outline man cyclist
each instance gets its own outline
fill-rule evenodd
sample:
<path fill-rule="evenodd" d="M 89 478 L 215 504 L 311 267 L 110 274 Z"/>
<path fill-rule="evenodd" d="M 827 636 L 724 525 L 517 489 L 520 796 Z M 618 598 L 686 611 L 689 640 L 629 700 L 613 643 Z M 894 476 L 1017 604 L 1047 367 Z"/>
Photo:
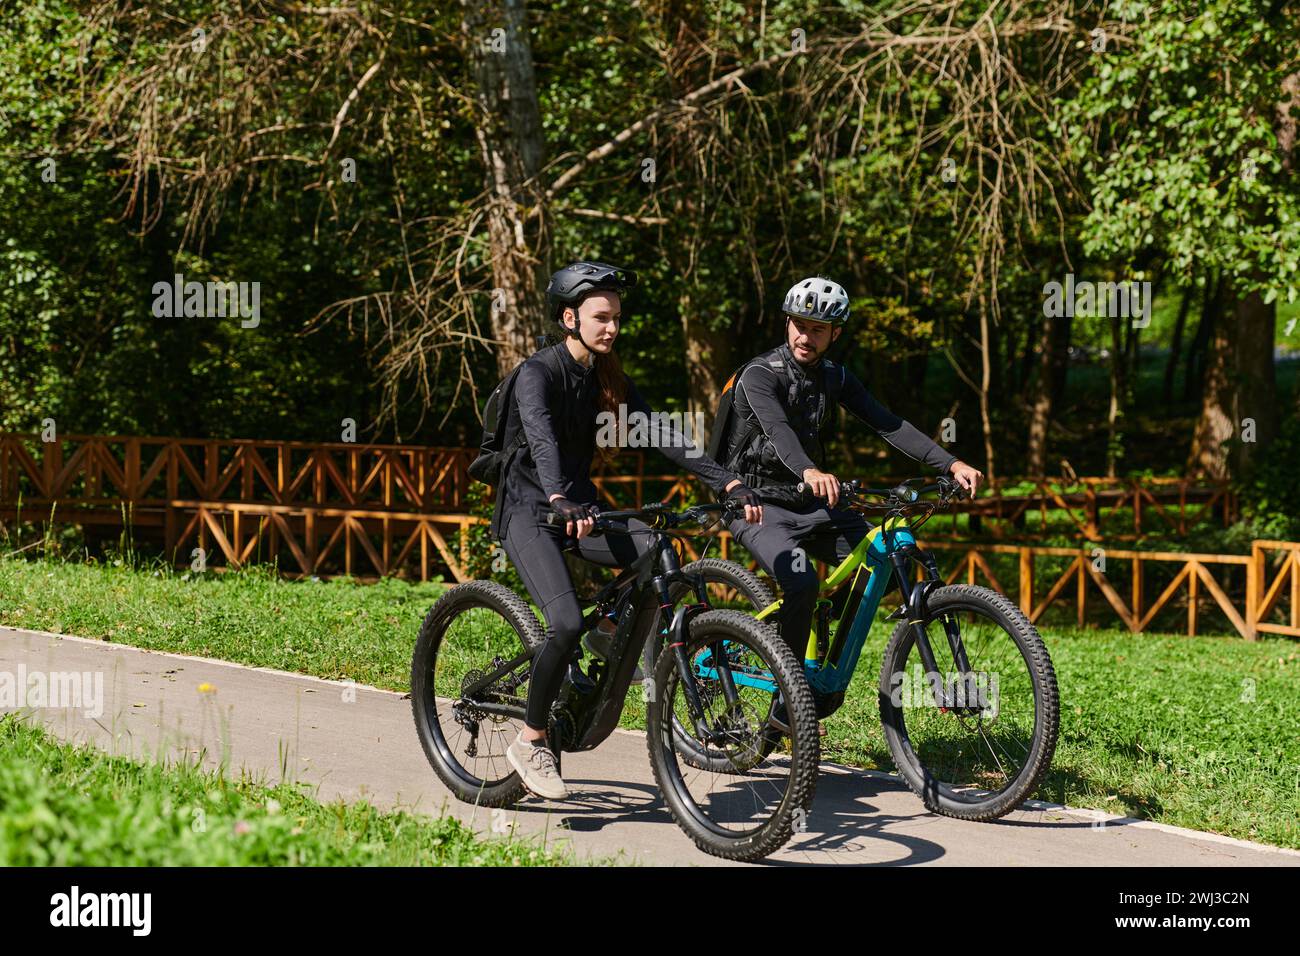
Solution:
<path fill-rule="evenodd" d="M 782 309 L 786 317 L 784 343 L 743 365 L 734 380 L 732 411 L 719 438 L 717 461 L 760 495 L 765 509 L 761 525 L 732 520 L 728 530 L 775 580 L 783 592 L 779 621 L 782 635 L 799 661 L 804 658 L 820 581 L 808 555 L 834 565 L 844 560 L 870 529 L 860 514 L 838 507 L 839 479 L 822 469 L 824 453 L 820 433 L 839 403 L 903 453 L 952 477 L 973 495 L 983 473 L 958 459 L 878 401 L 851 372 L 825 355 L 839 337 L 850 314 L 848 294 L 839 284 L 820 276 L 798 282 L 787 292 Z M 775 488 L 803 481 L 822 502 L 804 503 L 796 496 L 782 493 Z"/>

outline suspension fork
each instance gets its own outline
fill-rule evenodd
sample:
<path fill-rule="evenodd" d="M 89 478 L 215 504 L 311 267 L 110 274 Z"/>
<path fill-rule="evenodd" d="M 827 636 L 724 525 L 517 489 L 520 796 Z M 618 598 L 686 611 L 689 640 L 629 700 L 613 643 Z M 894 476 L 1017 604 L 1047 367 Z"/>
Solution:
<path fill-rule="evenodd" d="M 673 611 L 673 604 L 668 587 L 669 570 L 654 577 L 652 584 L 658 597 L 659 607 L 657 613 L 660 624 L 672 613 L 671 623 L 666 627 L 668 650 L 672 653 L 682 686 L 688 712 L 698 735 L 705 737 L 708 733 L 704 709 L 685 650 L 689 618 L 701 605 L 685 605 Z"/>
<path fill-rule="evenodd" d="M 890 558 L 898 578 L 908 624 L 927 675 L 939 675 L 939 668 L 927 635 L 923 622 L 928 616 L 927 598 L 941 580 L 935 558 L 914 544 L 909 544 L 890 552 Z M 950 615 L 945 615 L 942 623 L 958 673 L 964 677 L 969 671 L 969 663 L 957 624 Z M 942 690 L 937 682 L 931 684 L 931 689 L 936 698 L 934 702 L 941 710 L 954 706 L 946 689 Z M 920 582 L 912 583 L 908 581 L 909 559 L 918 561 L 926 571 L 926 579 Z"/>
<path fill-rule="evenodd" d="M 945 614 L 941 620 L 956 665 L 961 675 L 966 676 L 970 671 L 970 665 L 955 617 L 951 614 Z M 937 581 L 941 580 L 936 560 L 930 552 L 924 551 L 917 547 L 916 557 L 926 570 L 928 580 Z"/>
<path fill-rule="evenodd" d="M 937 662 L 921 619 L 921 612 L 925 609 L 921 606 L 927 581 L 914 583 L 910 582 L 908 573 L 909 569 L 910 546 L 905 546 L 896 550 L 891 550 L 889 555 L 903 598 L 903 608 L 917 648 L 927 673 L 938 673 Z"/>

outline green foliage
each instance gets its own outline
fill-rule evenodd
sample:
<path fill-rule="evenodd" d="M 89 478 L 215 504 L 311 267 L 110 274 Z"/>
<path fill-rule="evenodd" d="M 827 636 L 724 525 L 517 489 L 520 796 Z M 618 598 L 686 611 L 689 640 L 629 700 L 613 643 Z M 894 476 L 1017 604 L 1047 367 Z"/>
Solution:
<path fill-rule="evenodd" d="M 1276 4 L 1204 0 L 1153 3 L 1131 0 L 1111 7 L 1133 25 L 1124 44 L 1098 55 L 1096 71 L 1067 108 L 1064 130 L 1092 186 L 1092 210 L 1082 227 L 1087 252 L 1129 259 L 1161 252 L 1173 274 L 1199 281 L 1206 270 L 1221 270 L 1238 281 L 1242 289 L 1259 288 L 1270 302 L 1279 296 L 1291 303 L 1300 292 L 1300 243 L 1296 239 L 1300 208 L 1295 176 L 1283 171 L 1275 127 L 1286 74 L 1293 70 L 1300 23 Z M 1101 135 L 1088 135 L 1094 125 Z"/>
<path fill-rule="evenodd" d="M 492 517 L 496 489 L 478 482 L 471 482 L 466 494 L 470 514 L 483 519 L 483 523 L 472 525 L 469 532 L 469 557 L 467 563 L 468 577 L 481 580 L 494 580 L 523 595 L 527 593 L 516 570 L 501 546 L 492 536 L 489 523 Z"/>
<path fill-rule="evenodd" d="M 979 217 L 997 214 L 1004 237 L 996 288 L 1001 308 L 991 331 L 989 409 L 1000 473 L 1017 472 L 1044 280 L 1064 274 L 1145 275 L 1158 268 L 1185 285 L 1218 270 L 1285 300 L 1297 284 L 1296 180 L 1280 170 L 1274 108 L 1300 29 L 1265 4 L 1125 2 L 1074 10 L 1077 36 L 1012 38 L 998 63 L 1016 62 L 1022 82 L 999 84 L 982 122 L 1000 115 L 999 141 L 1022 152 L 1016 170 L 995 168 L 986 125 L 966 126 L 962 89 L 902 50 L 895 68 L 846 79 L 863 61 L 844 59 L 844 86 L 827 94 L 817 56 L 753 74 L 725 96 L 672 105 L 724 72 L 789 49 L 796 30 L 815 52 L 888 12 L 875 5 L 780 1 L 761 11 L 731 0 L 666 7 L 557 0 L 528 6 L 548 179 L 640 118 L 656 115 L 549 201 L 549 265 L 584 255 L 633 265 L 644 281 L 628 299 L 619 355 L 654 406 L 679 410 L 688 398 L 685 354 L 700 355 L 717 375 L 781 339 L 780 297 L 794 280 L 817 271 L 840 277 L 854 296 L 853 365 L 889 403 L 925 430 L 955 406 L 963 457 L 979 459 L 977 292 L 990 293 Z M 91 12 L 66 0 L 36 0 L 13 12 L 0 53 L 0 128 L 9 160 L 0 171 L 0 429 L 30 430 L 52 417 L 62 431 L 332 440 L 349 417 L 365 438 L 465 445 L 478 433 L 471 383 L 494 379 L 486 229 L 480 216 L 442 259 L 430 252 L 437 229 L 479 204 L 485 181 L 458 9 L 403 1 L 339 18 L 287 8 L 272 17 L 241 16 L 177 70 L 158 70 L 187 29 L 228 15 L 216 0 L 188 0 L 163 19 L 135 0 Z M 1105 322 L 1075 322 L 1076 363 L 1055 414 L 1048 461 L 1066 456 L 1081 474 L 1105 463 Z M 154 317 L 152 285 L 181 272 L 188 278 L 260 282 L 263 318 L 257 330 L 220 320 Z M 462 263 L 473 300 L 473 322 L 426 302 L 426 337 L 408 340 L 393 303 L 444 279 L 450 258 Z M 1124 463 L 1144 466 L 1191 432 L 1186 408 L 1124 416 Z M 144 179 L 134 207 L 130 188 L 143 103 L 155 104 L 171 151 Z M 951 28 L 987 29 L 984 3 L 956 6 Z M 1089 23 L 1122 26 L 1103 53 L 1085 51 Z M 926 9 L 900 7 L 888 29 L 932 28 Z M 410 362 L 395 397 L 379 387 L 386 370 Z M 1077 66 L 1060 86 L 1040 86 L 1062 57 Z M 978 206 L 981 183 L 1003 182 L 996 209 Z M 1051 5 L 1031 1 L 1012 13 L 1030 23 Z M 239 172 L 203 181 L 187 178 L 203 166 Z M 55 157 L 58 181 L 43 183 L 38 162 Z M 383 50 L 382 70 L 359 92 L 358 81 Z M 353 183 L 334 164 L 347 156 L 358 165 Z M 656 182 L 642 179 L 644 159 L 656 160 Z M 345 101 L 352 104 L 335 140 L 334 121 Z M 190 216 L 191 187 L 208 199 Z M 375 428 L 391 397 L 395 419 Z"/>
<path fill-rule="evenodd" d="M 1253 473 L 1237 482 L 1243 515 L 1242 535 L 1251 538 L 1300 541 L 1300 472 L 1295 465 L 1300 459 L 1300 416 L 1291 416 L 1283 421 L 1279 435 L 1260 455 Z"/>

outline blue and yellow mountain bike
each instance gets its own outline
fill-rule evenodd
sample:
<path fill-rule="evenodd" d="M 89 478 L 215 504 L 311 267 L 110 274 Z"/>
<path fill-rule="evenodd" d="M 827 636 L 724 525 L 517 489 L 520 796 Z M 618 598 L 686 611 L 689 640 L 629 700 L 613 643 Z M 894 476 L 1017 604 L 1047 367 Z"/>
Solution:
<path fill-rule="evenodd" d="M 894 582 L 900 587 L 901 605 L 885 619 L 898 622 L 885 647 L 878 688 L 883 733 L 894 762 L 906 783 L 931 811 L 963 819 L 991 820 L 1010 812 L 1031 795 L 1049 769 L 1058 736 L 1060 701 L 1050 656 L 1036 628 L 1006 596 L 986 587 L 944 584 L 933 556 L 917 545 L 913 532 L 935 512 L 966 492 L 949 477 L 928 485 L 919 477 L 890 488 L 867 488 L 852 480 L 840 484 L 840 505 L 865 514 L 883 513 L 883 519 L 824 580 L 804 656 L 804 670 L 822 718 L 840 708 L 880 604 Z M 774 684 L 763 674 L 749 673 L 731 678 L 772 692 L 766 741 L 753 752 L 749 766 L 756 766 L 783 743 L 782 702 Z M 687 762 L 717 772 L 746 772 L 731 753 L 723 760 L 686 731 L 687 723 L 675 725 L 675 745 Z M 757 618 L 773 623 L 781 602 L 751 587 L 753 575 L 732 563 L 737 573 L 731 591 L 743 601 L 749 595 Z M 707 690 L 716 676 L 715 649 L 704 649 L 693 658 L 693 668 Z M 713 567 L 710 576 L 714 585 L 727 585 L 725 570 Z M 804 485 L 794 487 L 812 501 Z"/>

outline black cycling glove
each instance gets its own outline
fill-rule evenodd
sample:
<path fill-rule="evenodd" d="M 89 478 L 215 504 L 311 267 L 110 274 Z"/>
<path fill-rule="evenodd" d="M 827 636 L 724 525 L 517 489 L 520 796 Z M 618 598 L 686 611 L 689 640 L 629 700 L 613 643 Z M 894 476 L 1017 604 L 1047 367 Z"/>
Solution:
<path fill-rule="evenodd" d="M 760 507 L 762 503 L 761 499 L 757 493 L 748 487 L 742 482 L 725 494 L 725 500 L 741 507 L 746 506 Z"/>
<path fill-rule="evenodd" d="M 577 522 L 590 517 L 588 506 L 576 503 L 563 497 L 551 500 L 552 511 L 559 516 L 566 522 Z"/>

